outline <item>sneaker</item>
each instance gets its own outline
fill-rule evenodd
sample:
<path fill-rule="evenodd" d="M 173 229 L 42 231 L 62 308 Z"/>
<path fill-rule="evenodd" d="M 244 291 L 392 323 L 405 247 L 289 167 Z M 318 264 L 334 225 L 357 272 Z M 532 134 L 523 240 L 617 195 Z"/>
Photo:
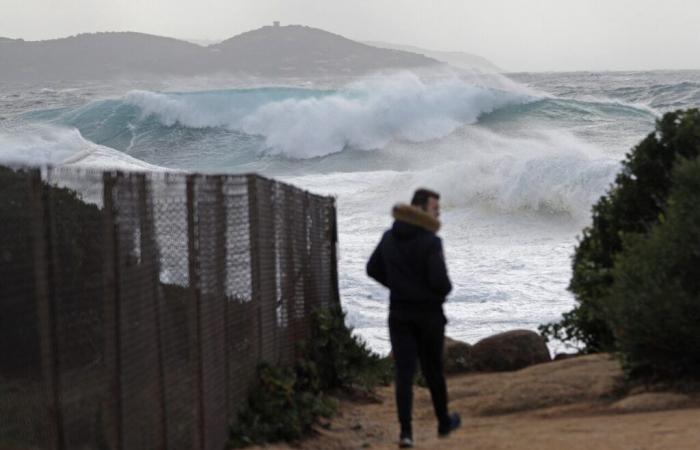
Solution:
<path fill-rule="evenodd" d="M 450 433 L 460 427 L 461 423 L 461 419 L 458 413 L 452 413 L 449 417 L 449 422 L 446 424 L 440 424 L 438 428 L 438 437 L 443 438 L 447 437 Z"/>
<path fill-rule="evenodd" d="M 402 432 L 400 436 L 399 443 L 399 448 L 413 448 L 414 444 L 413 443 L 412 437 L 410 433 L 404 433 Z"/>
<path fill-rule="evenodd" d="M 399 448 L 413 448 L 413 441 L 411 437 L 402 437 L 399 442 Z"/>

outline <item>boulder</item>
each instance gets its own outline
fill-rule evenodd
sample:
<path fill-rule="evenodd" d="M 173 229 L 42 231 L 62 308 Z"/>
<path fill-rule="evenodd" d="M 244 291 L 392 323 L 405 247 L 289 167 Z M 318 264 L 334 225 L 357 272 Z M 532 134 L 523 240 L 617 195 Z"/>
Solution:
<path fill-rule="evenodd" d="M 468 372 L 473 370 L 474 366 L 471 354 L 471 350 L 472 346 L 470 344 L 450 338 L 446 336 L 444 346 L 444 370 L 446 374 L 452 374 Z"/>
<path fill-rule="evenodd" d="M 497 334 L 481 340 L 471 347 L 471 355 L 474 369 L 481 371 L 495 372 L 504 371 L 515 371 L 532 365 L 551 361 L 549 350 L 543 338 L 535 332 L 527 330 L 514 330 Z"/>

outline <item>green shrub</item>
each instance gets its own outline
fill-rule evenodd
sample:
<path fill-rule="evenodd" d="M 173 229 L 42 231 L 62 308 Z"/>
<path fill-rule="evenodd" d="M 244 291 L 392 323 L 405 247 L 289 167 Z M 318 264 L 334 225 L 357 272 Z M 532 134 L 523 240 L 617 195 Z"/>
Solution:
<path fill-rule="evenodd" d="M 352 334 L 352 329 L 345 326 L 345 314 L 340 307 L 333 307 L 329 309 L 320 309 L 315 312 L 312 318 L 312 333 L 308 343 L 302 344 L 303 353 L 307 355 L 308 360 L 314 365 L 319 374 L 320 388 L 324 390 L 353 387 L 370 390 L 379 385 L 387 385 L 393 380 L 393 362 L 387 358 L 382 358 L 371 351 L 365 342 Z"/>
<path fill-rule="evenodd" d="M 277 368 L 264 364 L 259 367 L 258 383 L 250 395 L 246 406 L 241 412 L 237 422 L 232 430 L 231 447 L 238 448 L 249 445 L 282 440 L 297 440 L 307 432 L 319 416 L 330 417 L 334 411 L 335 406 L 332 400 L 322 394 L 316 387 L 308 383 L 308 377 L 298 377 L 294 370 L 287 368 Z"/>
<path fill-rule="evenodd" d="M 283 440 L 294 441 L 304 436 L 319 417 L 331 417 L 337 404 L 328 394 L 338 390 L 350 388 L 370 391 L 380 384 L 388 384 L 393 376 L 393 362 L 372 353 L 365 343 L 352 334 L 352 330 L 345 325 L 345 314 L 339 306 L 315 311 L 312 316 L 312 332 L 308 342 L 300 344 L 299 354 L 304 355 L 296 361 L 295 368 L 272 367 L 263 363 L 259 368 L 258 382 L 247 401 L 231 431 L 230 445 L 235 448 Z"/>
<path fill-rule="evenodd" d="M 614 333 L 623 363 L 630 374 L 666 378 L 673 378 L 700 374 L 700 207 L 700 159 L 682 163 L 674 173 L 672 192 L 668 199 L 667 208 L 659 223 L 647 234 L 627 235 L 624 240 L 624 249 L 617 259 L 613 271 L 614 282 L 606 304 L 608 324 Z"/>
<path fill-rule="evenodd" d="M 627 155 L 621 170 L 610 189 L 593 207 L 592 224 L 585 229 L 573 256 L 573 273 L 569 288 L 576 298 L 577 306 L 571 311 L 565 314 L 560 322 L 541 326 L 540 330 L 545 338 L 583 343 L 585 352 L 607 351 L 615 349 L 615 337 L 605 318 L 606 311 L 605 304 L 614 281 L 613 267 L 616 255 L 621 252 L 625 234 L 645 234 L 658 222 L 672 184 L 671 177 L 674 165 L 680 158 L 692 159 L 700 155 L 700 109 L 666 113 L 657 123 L 655 132 L 650 134 Z"/>

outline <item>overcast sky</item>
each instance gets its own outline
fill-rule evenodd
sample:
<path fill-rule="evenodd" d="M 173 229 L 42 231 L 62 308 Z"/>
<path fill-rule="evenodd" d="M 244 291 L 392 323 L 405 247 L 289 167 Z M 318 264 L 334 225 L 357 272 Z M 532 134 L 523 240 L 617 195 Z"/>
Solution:
<path fill-rule="evenodd" d="M 283 24 L 302 24 L 324 29 L 358 40 L 369 40 L 414 45 L 430 49 L 464 51 L 484 56 L 499 66 L 512 71 L 585 70 L 700 69 L 700 1 L 694 0 L 312 0 L 0 0 L 0 36 L 33 40 L 63 37 L 83 32 L 106 31 L 135 31 L 187 39 L 221 39 L 280 20 Z"/>

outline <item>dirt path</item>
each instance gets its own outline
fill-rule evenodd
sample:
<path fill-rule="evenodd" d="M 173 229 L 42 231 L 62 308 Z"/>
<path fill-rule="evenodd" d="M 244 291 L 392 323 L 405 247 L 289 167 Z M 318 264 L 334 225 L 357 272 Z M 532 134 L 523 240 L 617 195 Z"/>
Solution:
<path fill-rule="evenodd" d="M 578 358 L 535 366 L 515 373 L 455 376 L 448 380 L 451 401 L 449 407 L 463 415 L 463 426 L 448 439 L 438 439 L 428 391 L 422 388 L 415 388 L 414 417 L 414 436 L 416 448 L 433 449 L 487 449 L 598 450 L 609 449 L 652 450 L 700 449 L 700 395 L 691 395 L 634 393 L 622 396 L 622 378 L 617 363 L 605 355 Z M 372 449 L 397 449 L 398 429 L 392 387 L 379 389 L 378 402 L 341 401 L 341 413 L 324 427 L 318 425 L 315 436 L 295 446 L 275 445 L 265 448 L 278 449 L 300 448 L 309 450 Z"/>

